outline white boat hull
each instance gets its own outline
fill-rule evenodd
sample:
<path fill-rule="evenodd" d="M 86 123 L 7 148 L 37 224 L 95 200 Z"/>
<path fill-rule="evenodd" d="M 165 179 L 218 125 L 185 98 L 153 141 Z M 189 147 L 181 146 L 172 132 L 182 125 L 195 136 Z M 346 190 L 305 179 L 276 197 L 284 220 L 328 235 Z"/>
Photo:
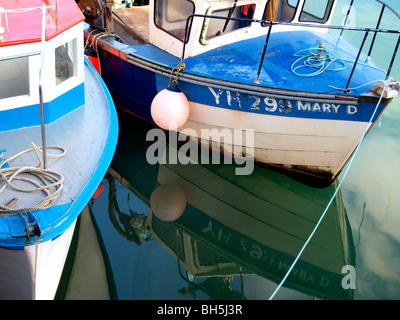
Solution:
<path fill-rule="evenodd" d="M 26 247 L 22 250 L 16 250 L 0 248 L 0 283 L 3 283 L 0 287 L 0 299 L 5 300 L 50 300 L 54 299 L 64 266 L 74 231 L 76 220 L 64 233 L 54 240 L 39 243 Z"/>
<path fill-rule="evenodd" d="M 220 149 L 227 153 L 231 153 L 253 159 L 257 162 L 280 165 L 286 168 L 300 168 L 304 171 L 321 175 L 325 173 L 327 177 L 336 177 L 358 144 L 368 124 L 364 122 L 354 122 L 335 120 L 321 120 L 283 117 L 244 112 L 208 106 L 195 103 L 191 103 L 191 113 L 188 121 L 179 131 L 183 133 L 197 132 L 195 138 L 200 137 L 203 143 Z M 233 144 L 220 139 L 222 134 L 226 129 L 230 130 Z M 201 134 L 202 130 L 216 133 L 213 137 L 207 140 L 205 136 Z M 243 128 L 247 130 L 254 130 L 254 137 L 247 136 Z M 236 137 L 238 131 L 243 134 L 241 138 Z M 254 141 L 248 141 L 250 137 Z"/>

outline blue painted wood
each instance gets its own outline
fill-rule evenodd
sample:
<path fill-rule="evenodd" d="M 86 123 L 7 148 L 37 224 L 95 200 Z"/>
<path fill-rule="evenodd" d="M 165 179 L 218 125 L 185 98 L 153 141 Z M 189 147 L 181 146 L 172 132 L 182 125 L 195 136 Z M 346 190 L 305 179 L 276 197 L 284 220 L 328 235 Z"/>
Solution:
<path fill-rule="evenodd" d="M 338 36 L 332 33 L 323 33 L 308 31 L 291 31 L 287 32 L 272 33 L 270 41 L 267 48 L 266 55 L 260 76 L 261 86 L 305 92 L 340 94 L 340 91 L 332 89 L 329 85 L 345 89 L 354 62 L 359 49 L 342 39 L 337 45 Z M 251 85 L 256 78 L 258 66 L 266 36 L 259 37 L 229 44 L 193 57 L 185 59 L 186 71 L 187 73 Z M 323 42 L 326 48 L 330 54 L 343 60 L 346 65 L 346 69 L 342 71 L 334 71 L 328 70 L 318 76 L 306 78 L 295 75 L 291 70 L 291 66 L 299 57 L 293 56 L 301 50 L 317 47 L 319 42 Z M 356 87 L 377 79 L 386 79 L 385 75 L 371 59 L 364 64 L 359 64 L 349 87 Z M 369 90 L 375 83 L 355 91 L 350 95 L 357 96 Z M 361 54 L 360 62 L 365 63 L 367 55 Z"/>
<path fill-rule="evenodd" d="M 44 103 L 45 124 L 49 124 L 64 116 L 74 110 L 85 104 L 84 93 L 85 88 L 83 83 L 63 94 L 51 101 Z M 4 131 L 9 130 L 40 125 L 40 107 L 38 104 L 27 106 L 1 111 L 0 131 Z"/>
<path fill-rule="evenodd" d="M 22 249 L 27 246 L 57 238 L 74 222 L 97 188 L 105 174 L 111 162 L 116 147 L 118 136 L 118 121 L 116 112 L 112 98 L 107 88 L 95 69 L 87 60 L 85 60 L 86 66 L 91 71 L 85 76 L 96 77 L 91 81 L 98 85 L 95 90 L 102 90 L 104 99 L 101 106 L 90 106 L 90 112 L 95 112 L 96 107 L 108 108 L 107 112 L 109 117 L 108 132 L 95 132 L 96 127 L 100 127 L 100 124 L 89 121 L 89 124 L 85 122 L 77 123 L 72 136 L 68 139 L 71 132 L 59 131 L 60 139 L 62 137 L 71 142 L 71 146 L 75 144 L 75 140 L 78 135 L 77 128 L 84 132 L 89 129 L 93 131 L 93 136 L 105 135 L 105 144 L 96 148 L 102 148 L 101 154 L 96 163 L 87 164 L 92 171 L 92 173 L 88 180 L 84 182 L 82 188 L 78 194 L 70 194 L 68 203 L 56 204 L 49 208 L 40 210 L 33 211 L 34 218 L 29 218 L 26 223 L 20 218 L 24 218 L 19 213 L 13 214 L 0 214 L 0 247 L 12 249 Z M 40 226 L 41 231 L 41 235 L 34 235 L 29 237 L 25 236 L 26 228 L 31 221 L 34 221 Z M 75 180 L 65 174 L 66 179 L 63 192 L 68 192 L 64 189 L 71 189 L 74 187 L 68 184 L 67 179 L 70 183 Z M 83 149 L 82 143 L 80 149 L 70 150 L 70 153 L 77 152 L 81 155 L 89 151 Z M 32 132 L 31 128 L 27 128 L 27 133 L 26 141 L 33 138 L 28 134 Z M 76 156 L 72 159 L 79 158 L 83 158 L 83 156 Z M 75 165 L 80 165 L 78 159 Z"/>

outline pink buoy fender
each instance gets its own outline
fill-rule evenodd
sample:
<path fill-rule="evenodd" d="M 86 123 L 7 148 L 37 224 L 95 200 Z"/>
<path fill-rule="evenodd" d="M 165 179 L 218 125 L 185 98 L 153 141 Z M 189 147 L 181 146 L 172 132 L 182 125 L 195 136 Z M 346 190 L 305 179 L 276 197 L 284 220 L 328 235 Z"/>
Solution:
<path fill-rule="evenodd" d="M 154 98 L 151 105 L 151 114 L 152 118 L 157 125 L 161 128 L 165 130 L 175 130 L 183 126 L 186 122 L 189 116 L 190 110 L 189 102 L 184 93 L 173 82 L 173 85 L 159 92 Z"/>

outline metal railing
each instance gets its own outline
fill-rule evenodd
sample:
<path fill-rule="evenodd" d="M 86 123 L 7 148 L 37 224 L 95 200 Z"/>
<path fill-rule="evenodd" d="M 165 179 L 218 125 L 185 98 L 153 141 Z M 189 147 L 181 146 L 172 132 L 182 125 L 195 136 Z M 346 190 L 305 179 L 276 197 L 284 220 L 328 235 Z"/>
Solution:
<path fill-rule="evenodd" d="M 194 18 L 202 18 L 217 19 L 229 21 L 238 21 L 252 23 L 259 23 L 265 26 L 269 26 L 260 60 L 256 78 L 253 82 L 255 84 L 261 84 L 259 78 L 273 27 L 279 25 L 307 28 L 312 28 L 340 30 L 340 39 L 344 31 L 350 31 L 365 32 L 363 39 L 359 48 L 358 53 L 345 88 L 342 92 L 346 93 L 350 92 L 349 87 L 351 81 L 358 63 L 369 33 L 373 32 L 374 34 L 367 56 L 369 59 L 375 44 L 376 37 L 378 33 L 395 34 L 399 35 L 396 45 L 391 58 L 385 80 L 389 78 L 400 44 L 400 30 L 389 30 L 380 28 L 384 12 L 388 9 L 393 12 L 400 22 L 400 16 L 391 6 L 380 0 L 374 0 L 380 3 L 382 7 L 377 24 L 375 28 L 355 27 L 347 27 L 346 25 L 354 3 L 354 0 L 352 0 L 346 15 L 343 26 L 335 26 L 320 24 L 300 23 L 285 22 L 243 18 L 205 15 L 201 14 L 192 14 L 186 19 L 186 23 L 183 44 L 181 63 L 183 63 L 186 47 L 189 40 Z"/>

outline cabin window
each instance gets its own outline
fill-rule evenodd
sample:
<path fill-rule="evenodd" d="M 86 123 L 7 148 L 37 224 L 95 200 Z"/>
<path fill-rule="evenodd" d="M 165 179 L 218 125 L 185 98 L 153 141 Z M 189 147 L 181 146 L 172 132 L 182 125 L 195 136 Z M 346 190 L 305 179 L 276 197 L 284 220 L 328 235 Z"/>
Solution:
<path fill-rule="evenodd" d="M 19 58 L 8 59 L 0 61 L 0 99 L 24 95 L 29 95 L 29 64 L 28 57 L 17 57 Z"/>
<path fill-rule="evenodd" d="M 209 15 L 214 16 L 227 18 L 228 19 L 214 18 L 210 18 L 209 24 L 206 35 L 206 40 L 210 39 L 214 37 L 234 31 L 251 25 L 251 21 L 239 20 L 235 18 L 244 19 L 253 19 L 255 7 L 255 4 L 247 4 L 238 6 L 234 5 L 233 7 L 226 8 L 213 10 Z M 229 19 L 234 17 L 235 19 Z"/>
<path fill-rule="evenodd" d="M 154 22 L 157 27 L 163 30 L 172 35 L 178 39 L 183 42 L 184 41 L 186 24 L 187 19 L 190 15 L 194 14 L 195 9 L 194 2 L 187 0 L 155 0 L 154 13 Z"/>
<path fill-rule="evenodd" d="M 288 22 L 292 21 L 294 18 L 299 1 L 300 0 L 269 0 L 265 8 L 263 19 L 269 21 Z M 264 27 L 269 24 L 263 24 Z"/>
<path fill-rule="evenodd" d="M 306 0 L 304 3 L 303 9 L 301 13 L 299 21 L 304 22 L 311 22 L 326 23 L 329 18 L 330 14 L 333 4 L 333 0 Z"/>
<path fill-rule="evenodd" d="M 74 39 L 56 48 L 55 53 L 55 61 L 56 83 L 57 85 L 76 75 L 76 43 L 75 39 Z"/>

